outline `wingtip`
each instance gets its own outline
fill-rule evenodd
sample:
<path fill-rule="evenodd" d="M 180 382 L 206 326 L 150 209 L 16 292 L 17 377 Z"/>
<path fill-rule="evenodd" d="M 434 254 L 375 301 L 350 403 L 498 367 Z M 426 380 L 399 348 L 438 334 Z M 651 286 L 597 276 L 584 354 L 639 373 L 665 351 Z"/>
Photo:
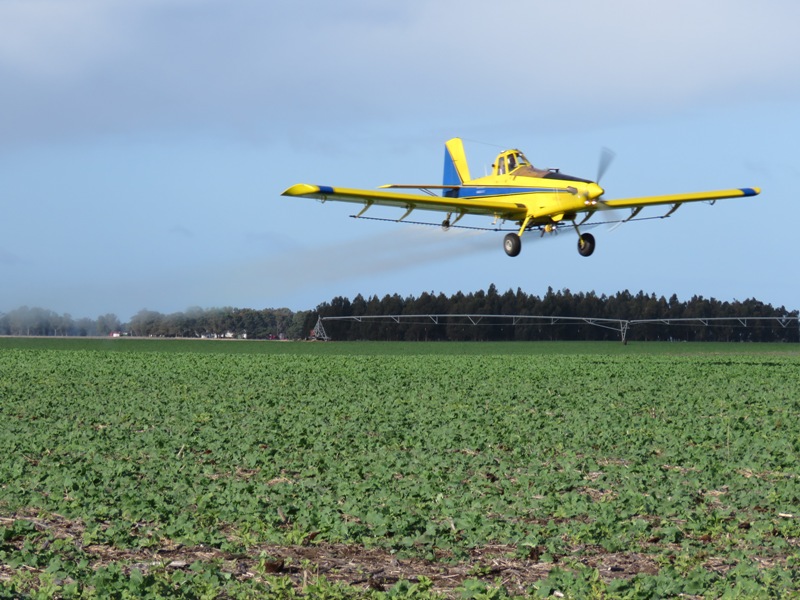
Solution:
<path fill-rule="evenodd" d="M 744 196 L 747 197 L 759 195 L 761 193 L 761 189 L 757 187 L 753 188 L 741 188 L 741 192 L 742 191 Z"/>
<path fill-rule="evenodd" d="M 319 193 L 320 189 L 319 186 L 316 186 L 308 184 L 299 183 L 292 186 L 283 191 L 281 195 L 286 196 L 301 196 L 310 194 Z"/>

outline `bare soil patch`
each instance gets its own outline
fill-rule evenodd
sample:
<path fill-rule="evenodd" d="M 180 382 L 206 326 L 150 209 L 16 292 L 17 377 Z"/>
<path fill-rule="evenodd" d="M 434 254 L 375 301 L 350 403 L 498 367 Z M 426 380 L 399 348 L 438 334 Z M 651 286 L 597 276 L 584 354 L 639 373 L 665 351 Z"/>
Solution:
<path fill-rule="evenodd" d="M 510 593 L 523 594 L 536 582 L 546 577 L 555 566 L 566 568 L 577 561 L 597 569 L 604 580 L 632 577 L 640 573 L 653 574 L 658 571 L 657 563 L 651 556 L 637 552 L 607 552 L 597 547 L 576 547 L 571 554 L 549 563 L 540 560 L 542 549 L 532 547 L 525 558 L 518 558 L 517 547 L 505 545 L 489 545 L 471 550 L 467 556 L 458 559 L 446 552 L 438 553 L 435 560 L 416 558 L 401 558 L 384 549 L 345 544 L 313 543 L 291 546 L 263 544 L 250 547 L 246 552 L 232 553 L 205 546 L 187 546 L 167 541 L 158 547 L 141 550 L 121 549 L 106 545 L 83 545 L 81 541 L 84 528 L 82 523 L 54 515 L 43 518 L 30 515 L 16 514 L 0 518 L 0 525 L 8 525 L 15 520 L 23 519 L 33 523 L 37 530 L 47 532 L 54 537 L 71 541 L 87 556 L 93 570 L 117 562 L 127 572 L 135 568 L 145 573 L 154 568 L 165 568 L 169 570 L 189 569 L 194 562 L 217 562 L 222 570 L 239 580 L 252 579 L 265 579 L 272 576 L 288 577 L 299 591 L 321 576 L 330 581 L 357 587 L 386 590 L 402 579 L 413 583 L 424 577 L 433 581 L 433 591 L 450 596 L 467 580 L 479 579 L 493 585 L 503 585 Z M 0 565 L 0 579 L 9 579 L 15 571 L 6 565 Z"/>

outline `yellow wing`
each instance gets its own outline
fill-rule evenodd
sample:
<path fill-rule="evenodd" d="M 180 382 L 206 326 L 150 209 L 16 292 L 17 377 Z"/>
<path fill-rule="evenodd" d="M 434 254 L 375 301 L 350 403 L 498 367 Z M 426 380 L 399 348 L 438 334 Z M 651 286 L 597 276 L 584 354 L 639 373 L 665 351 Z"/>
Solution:
<path fill-rule="evenodd" d="M 711 201 L 719 199 L 755 196 L 761 192 L 760 188 L 741 188 L 739 189 L 718 190 L 714 191 L 667 195 L 620 199 L 602 200 L 601 203 L 610 208 L 642 208 L 647 206 L 665 204 L 679 205 L 686 202 L 703 201 Z"/>
<path fill-rule="evenodd" d="M 436 211 L 449 213 L 487 215 L 512 220 L 524 219 L 528 210 L 524 204 L 501 198 L 453 198 L 445 196 L 426 195 L 322 186 L 305 184 L 295 184 L 281 194 L 285 196 L 313 198 L 325 201 L 331 200 L 363 204 L 366 209 L 373 205 L 381 205 L 405 208 L 407 212 L 400 220 L 416 209 Z M 453 186 L 412 186 L 420 189 L 453 189 Z"/>

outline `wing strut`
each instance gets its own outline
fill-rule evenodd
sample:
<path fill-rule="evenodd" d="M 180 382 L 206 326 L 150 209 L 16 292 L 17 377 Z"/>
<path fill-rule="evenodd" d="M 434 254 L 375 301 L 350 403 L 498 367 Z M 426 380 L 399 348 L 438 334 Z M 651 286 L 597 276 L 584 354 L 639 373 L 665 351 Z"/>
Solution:
<path fill-rule="evenodd" d="M 407 205 L 407 210 L 403 215 L 403 216 L 398 219 L 398 221 L 402 221 L 411 214 L 416 207 L 412 204 Z"/>
<path fill-rule="evenodd" d="M 364 207 L 356 216 L 356 218 L 360 217 L 375 203 L 371 201 L 367 201 L 364 206 Z"/>
<path fill-rule="evenodd" d="M 643 208 L 643 206 L 639 206 L 631 210 L 631 215 L 622 221 L 622 222 L 626 223 L 630 221 L 636 217 L 641 211 Z M 675 208 L 673 208 L 674 212 Z"/>
<path fill-rule="evenodd" d="M 466 212 L 462 209 L 463 210 L 460 210 L 458 215 L 455 220 L 451 222 L 451 226 L 454 225 L 465 216 Z"/>
<path fill-rule="evenodd" d="M 662 218 L 666 218 L 673 214 L 681 205 L 681 203 L 674 203 L 671 208 L 666 214 L 662 216 Z"/>

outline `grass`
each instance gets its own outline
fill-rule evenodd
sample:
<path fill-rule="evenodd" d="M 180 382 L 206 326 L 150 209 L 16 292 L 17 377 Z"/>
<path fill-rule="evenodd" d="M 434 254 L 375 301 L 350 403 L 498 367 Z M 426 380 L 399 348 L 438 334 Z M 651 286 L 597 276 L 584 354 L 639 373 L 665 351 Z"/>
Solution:
<path fill-rule="evenodd" d="M 800 344 L 774 343 L 676 342 L 634 342 L 624 345 L 620 342 L 578 342 L 350 342 L 322 342 L 184 339 L 149 338 L 68 338 L 45 337 L 0 337 L 0 349 L 85 350 L 108 352 L 176 352 L 238 354 L 267 354 L 400 356 L 405 355 L 529 355 L 552 354 L 624 355 L 695 355 L 722 354 L 761 354 L 800 355 Z"/>

